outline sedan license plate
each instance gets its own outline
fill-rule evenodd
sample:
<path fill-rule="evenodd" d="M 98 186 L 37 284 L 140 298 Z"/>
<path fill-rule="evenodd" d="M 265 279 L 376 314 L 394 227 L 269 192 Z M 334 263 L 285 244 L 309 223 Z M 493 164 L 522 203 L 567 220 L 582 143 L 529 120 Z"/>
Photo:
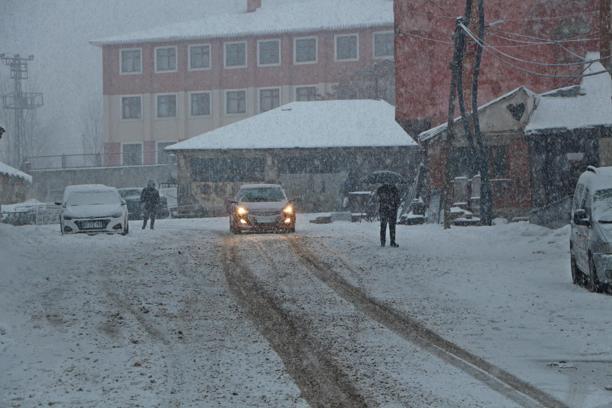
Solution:
<path fill-rule="evenodd" d="M 272 224 L 276 223 L 277 219 L 277 217 L 275 216 L 259 216 L 256 218 L 256 222 L 260 224 Z"/>
<path fill-rule="evenodd" d="M 100 229 L 104 228 L 104 222 L 100 221 L 90 221 L 88 222 L 83 222 L 83 229 Z"/>

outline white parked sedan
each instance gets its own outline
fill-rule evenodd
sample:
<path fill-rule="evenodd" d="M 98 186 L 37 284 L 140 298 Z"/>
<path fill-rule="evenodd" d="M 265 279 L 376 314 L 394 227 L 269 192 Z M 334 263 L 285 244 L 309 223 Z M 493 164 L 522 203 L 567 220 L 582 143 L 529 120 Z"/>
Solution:
<path fill-rule="evenodd" d="M 62 205 L 62 211 L 60 217 L 60 223 L 61 233 L 96 233 L 100 232 L 128 234 L 129 230 L 127 205 L 116 188 L 103 185 L 73 185 L 65 188 L 63 202 L 58 204 Z"/>

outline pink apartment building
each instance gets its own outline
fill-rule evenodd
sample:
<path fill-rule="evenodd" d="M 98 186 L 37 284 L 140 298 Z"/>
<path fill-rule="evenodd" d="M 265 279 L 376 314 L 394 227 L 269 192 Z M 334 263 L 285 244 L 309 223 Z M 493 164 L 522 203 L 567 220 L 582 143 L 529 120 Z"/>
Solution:
<path fill-rule="evenodd" d="M 317 0 L 268 6 L 260 0 L 245 0 L 245 12 L 225 15 L 210 15 L 200 20 L 160 27 L 147 31 L 98 40 L 91 42 L 102 48 L 103 60 L 104 126 L 104 161 L 107 166 L 165 164 L 173 160 L 163 149 L 169 145 L 293 101 L 306 101 L 323 97 L 333 98 L 334 86 L 342 79 L 383 59 L 394 58 L 393 0 Z"/>

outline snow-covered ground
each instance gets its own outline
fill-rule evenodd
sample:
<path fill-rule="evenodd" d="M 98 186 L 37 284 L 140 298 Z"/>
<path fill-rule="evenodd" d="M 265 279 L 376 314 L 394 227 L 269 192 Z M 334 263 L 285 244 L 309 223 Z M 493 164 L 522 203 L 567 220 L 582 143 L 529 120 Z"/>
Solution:
<path fill-rule="evenodd" d="M 348 395 L 363 406 L 460 407 L 513 407 L 518 403 L 476 379 L 468 371 L 452 365 L 376 321 L 315 276 L 314 271 L 296 256 L 295 244 L 309 250 L 349 282 L 373 298 L 423 323 L 440 335 L 573 407 L 612 407 L 612 369 L 610 296 L 590 293 L 570 283 L 567 229 L 551 230 L 523 223 L 483 228 L 456 228 L 446 232 L 436 225 L 398 227 L 399 249 L 378 247 L 378 225 L 367 223 L 308 224 L 304 215 L 294 238 L 280 235 L 228 235 L 226 219 L 160 220 L 155 231 L 137 229 L 134 223 L 130 236 L 60 236 L 57 226 L 0 227 L 0 407 L 27 407 L 40 405 L 77 406 L 285 407 L 308 406 L 314 387 L 309 381 L 318 376 L 338 384 L 324 391 L 331 395 Z M 295 347 L 287 347 L 286 341 L 300 343 Z M 278 313 L 264 310 L 269 303 Z"/>

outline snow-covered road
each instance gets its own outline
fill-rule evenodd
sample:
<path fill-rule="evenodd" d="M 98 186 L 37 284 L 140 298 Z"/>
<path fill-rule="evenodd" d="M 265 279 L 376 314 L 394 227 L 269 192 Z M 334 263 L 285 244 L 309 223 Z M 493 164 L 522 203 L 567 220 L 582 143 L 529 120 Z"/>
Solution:
<path fill-rule="evenodd" d="M 437 226 L 400 227 L 398 249 L 377 247 L 377 226 L 370 224 L 309 225 L 304 216 L 295 235 L 228 235 L 226 219 L 161 220 L 156 231 L 132 229 L 130 236 L 59 236 L 56 227 L 0 227 L 0 407 L 60 406 L 257 407 L 333 406 L 354 407 L 490 407 L 545 406 L 612 407 L 612 393 L 604 388 L 612 385 L 611 296 L 591 294 L 570 284 L 566 229 L 552 231 L 525 223 L 444 231 Z"/>

